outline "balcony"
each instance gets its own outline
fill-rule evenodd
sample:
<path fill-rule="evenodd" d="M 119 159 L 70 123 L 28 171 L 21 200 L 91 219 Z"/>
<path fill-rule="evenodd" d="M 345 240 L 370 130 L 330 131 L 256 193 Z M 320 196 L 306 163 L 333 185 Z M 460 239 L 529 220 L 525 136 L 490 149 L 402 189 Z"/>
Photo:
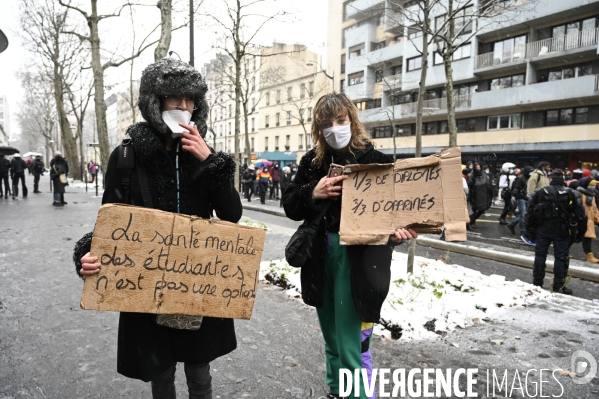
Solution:
<path fill-rule="evenodd" d="M 490 91 L 480 92 L 473 94 L 471 110 L 496 109 L 510 107 L 521 107 L 527 105 L 536 105 L 544 103 L 561 103 L 570 101 L 577 101 L 584 98 L 596 97 L 599 90 L 599 75 L 588 75 L 581 77 L 552 81 Z"/>
<path fill-rule="evenodd" d="M 345 94 L 353 101 L 360 101 L 372 99 L 374 94 L 374 83 L 368 83 L 368 79 L 365 79 L 365 82 L 360 83 L 353 85 L 345 87 Z"/>
<path fill-rule="evenodd" d="M 475 60 L 475 69 L 486 68 L 504 64 L 514 63 L 526 59 L 556 55 L 560 55 L 570 50 L 580 49 L 597 45 L 599 36 L 599 28 L 584 30 L 569 34 L 546 39 L 515 47 L 511 49 L 499 52 L 494 52 L 478 55 Z M 594 50 L 594 48 L 589 49 Z"/>
<path fill-rule="evenodd" d="M 401 89 L 402 83 L 402 73 L 383 77 L 383 89 L 384 91 L 391 90 L 397 90 Z"/>
<path fill-rule="evenodd" d="M 426 114 L 440 113 L 447 110 L 447 97 L 432 99 L 423 101 L 423 113 Z M 470 94 L 454 96 L 456 110 L 466 108 L 470 108 L 472 103 L 472 95 Z M 417 102 L 402 104 L 401 107 L 401 114 L 404 115 L 415 114 L 417 111 Z"/>
<path fill-rule="evenodd" d="M 365 17 L 372 16 L 372 12 L 379 6 L 384 9 L 385 0 L 356 0 L 344 6 L 346 7 L 346 15 L 347 19 L 360 19 Z"/>

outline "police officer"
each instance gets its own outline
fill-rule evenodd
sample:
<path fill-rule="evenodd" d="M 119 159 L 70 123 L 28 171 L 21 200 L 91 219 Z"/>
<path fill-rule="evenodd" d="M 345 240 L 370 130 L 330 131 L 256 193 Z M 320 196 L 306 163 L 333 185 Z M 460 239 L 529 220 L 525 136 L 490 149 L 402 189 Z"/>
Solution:
<path fill-rule="evenodd" d="M 44 170 L 44 163 L 41 158 L 41 156 L 37 155 L 33 165 L 34 183 L 34 193 L 41 193 L 41 191 L 39 191 L 39 186 L 40 176 L 43 176 Z"/>
<path fill-rule="evenodd" d="M 568 273 L 569 261 L 569 248 L 575 242 L 580 242 L 586 231 L 586 217 L 579 193 L 565 186 L 564 175 L 561 170 L 555 170 L 550 176 L 550 185 L 536 190 L 532 196 L 526 216 L 526 233 L 528 237 L 536 241 L 533 274 L 533 284 L 542 288 L 544 281 L 547 255 L 550 245 L 553 241 L 554 253 L 554 269 L 553 292 L 558 292 L 563 294 L 572 295 L 572 290 L 564 285 Z"/>

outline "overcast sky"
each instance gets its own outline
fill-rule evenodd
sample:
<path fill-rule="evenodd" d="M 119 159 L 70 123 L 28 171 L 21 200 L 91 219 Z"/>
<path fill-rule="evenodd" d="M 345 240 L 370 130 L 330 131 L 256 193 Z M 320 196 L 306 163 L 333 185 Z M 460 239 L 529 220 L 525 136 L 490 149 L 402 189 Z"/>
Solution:
<path fill-rule="evenodd" d="M 327 0 L 266 0 L 267 3 L 252 11 L 266 15 L 272 15 L 278 11 L 287 11 L 287 15 L 280 17 L 281 21 L 270 21 L 260 32 L 253 42 L 263 45 L 270 45 L 274 41 L 289 43 L 304 43 L 311 50 L 326 56 L 327 19 Z M 23 92 L 15 75 L 17 71 L 27 69 L 35 55 L 28 52 L 23 46 L 20 28 L 19 5 L 22 0 L 2 0 L 0 27 L 9 38 L 9 48 L 0 55 L 0 95 L 6 95 L 10 109 L 11 136 L 18 135 L 20 131 L 15 115 L 19 109 L 19 102 Z M 124 12 L 122 17 L 104 20 L 100 23 L 102 47 L 116 52 L 115 58 L 130 53 L 132 40 L 132 26 L 129 14 Z M 195 66 L 199 69 L 215 55 L 217 47 L 222 44 L 218 32 L 218 25 L 207 18 L 197 14 L 195 26 Z M 156 25 L 160 22 L 160 11 L 154 6 L 136 8 L 134 12 L 134 20 L 137 44 Z M 177 52 L 185 62 L 189 60 L 189 30 L 185 28 L 174 32 L 170 50 Z M 105 83 L 110 86 L 128 81 L 129 65 L 125 64 L 118 68 L 112 68 L 107 71 Z M 223 22 L 228 18 L 223 8 L 219 8 L 223 0 L 205 0 L 198 13 L 209 12 Z M 186 12 L 188 0 L 173 0 L 178 11 L 174 17 L 173 25 L 177 26 L 188 19 Z M 134 64 L 135 74 L 139 79 L 140 70 L 153 61 L 153 45 Z M 101 0 L 99 4 L 101 14 L 110 13 L 124 0 Z M 78 4 L 87 11 L 89 0 L 75 0 L 72 4 Z M 257 26 L 261 19 L 247 20 L 250 25 Z M 82 16 L 75 13 L 71 16 L 83 22 Z M 144 0 L 148 4 L 155 4 L 156 0 Z M 81 33 L 88 33 L 82 28 Z"/>

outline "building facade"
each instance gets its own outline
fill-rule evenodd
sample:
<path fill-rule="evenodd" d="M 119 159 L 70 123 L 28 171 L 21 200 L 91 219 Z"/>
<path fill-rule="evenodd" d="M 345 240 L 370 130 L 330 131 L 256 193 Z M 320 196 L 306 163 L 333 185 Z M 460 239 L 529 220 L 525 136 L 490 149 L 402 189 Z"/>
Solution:
<path fill-rule="evenodd" d="M 247 58 L 242 67 L 242 100 L 247 103 L 247 120 L 244 114 L 244 104 L 240 102 L 240 138 L 238 159 L 244 163 L 261 158 L 266 158 L 272 161 L 279 161 L 283 164 L 297 160 L 305 151 L 306 142 L 305 129 L 309 132 L 308 109 L 314 96 L 319 93 L 323 84 L 317 61 L 318 55 L 307 50 L 305 46 L 297 44 L 290 45 L 275 42 L 271 47 L 253 48 L 256 56 Z M 207 142 L 218 151 L 223 151 L 235 156 L 235 121 L 234 64 L 228 56 L 222 54 L 204 65 L 202 72 L 208 85 L 207 99 L 209 106 Z M 246 120 L 250 153 L 250 161 L 246 155 L 246 142 L 245 138 Z M 279 125 L 274 121 L 279 114 Z M 304 111 L 304 117 L 300 118 L 300 111 Z"/>
<path fill-rule="evenodd" d="M 466 19 L 456 21 L 464 37 L 455 51 L 452 63 L 458 132 L 458 144 L 462 149 L 464 161 L 472 160 L 496 166 L 508 161 L 521 165 L 533 165 L 542 160 L 547 160 L 555 167 L 598 167 L 599 160 L 599 0 L 572 0 L 565 2 L 549 0 L 504 1 L 506 8 L 485 22 Z M 334 83 L 349 96 L 360 110 L 360 117 L 379 150 L 393 154 L 393 134 L 395 130 L 398 157 L 414 156 L 416 105 L 422 65 L 422 34 L 394 9 L 397 0 L 330 0 L 329 67 L 341 78 Z M 449 143 L 444 65 L 433 44 L 429 52 L 424 106 L 422 146 L 424 155 L 438 152 Z M 430 15 L 431 26 L 444 21 L 445 15 Z M 404 6 L 411 10 L 415 2 L 405 1 Z M 473 9 L 478 10 L 480 0 L 475 0 Z"/>
<path fill-rule="evenodd" d="M 0 95 L 0 145 L 8 145 L 10 138 L 10 119 L 9 106 L 6 95 Z"/>

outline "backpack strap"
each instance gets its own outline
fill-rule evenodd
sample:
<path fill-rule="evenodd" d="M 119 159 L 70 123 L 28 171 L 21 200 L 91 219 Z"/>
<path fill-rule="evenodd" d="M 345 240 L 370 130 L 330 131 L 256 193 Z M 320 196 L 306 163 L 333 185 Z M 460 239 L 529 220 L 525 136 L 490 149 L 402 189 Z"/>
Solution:
<path fill-rule="evenodd" d="M 125 203 L 130 204 L 130 180 L 131 174 L 135 166 L 135 158 L 133 149 L 131 145 L 131 139 L 124 139 L 119 147 L 119 157 L 118 159 L 117 168 L 121 177 L 121 185 L 123 189 L 124 193 L 124 197 Z"/>
<path fill-rule="evenodd" d="M 153 205 L 150 193 L 150 191 L 146 173 L 145 168 L 142 162 L 136 162 L 137 172 L 140 185 L 140 188 L 144 205 L 144 207 L 149 208 L 153 208 Z"/>

